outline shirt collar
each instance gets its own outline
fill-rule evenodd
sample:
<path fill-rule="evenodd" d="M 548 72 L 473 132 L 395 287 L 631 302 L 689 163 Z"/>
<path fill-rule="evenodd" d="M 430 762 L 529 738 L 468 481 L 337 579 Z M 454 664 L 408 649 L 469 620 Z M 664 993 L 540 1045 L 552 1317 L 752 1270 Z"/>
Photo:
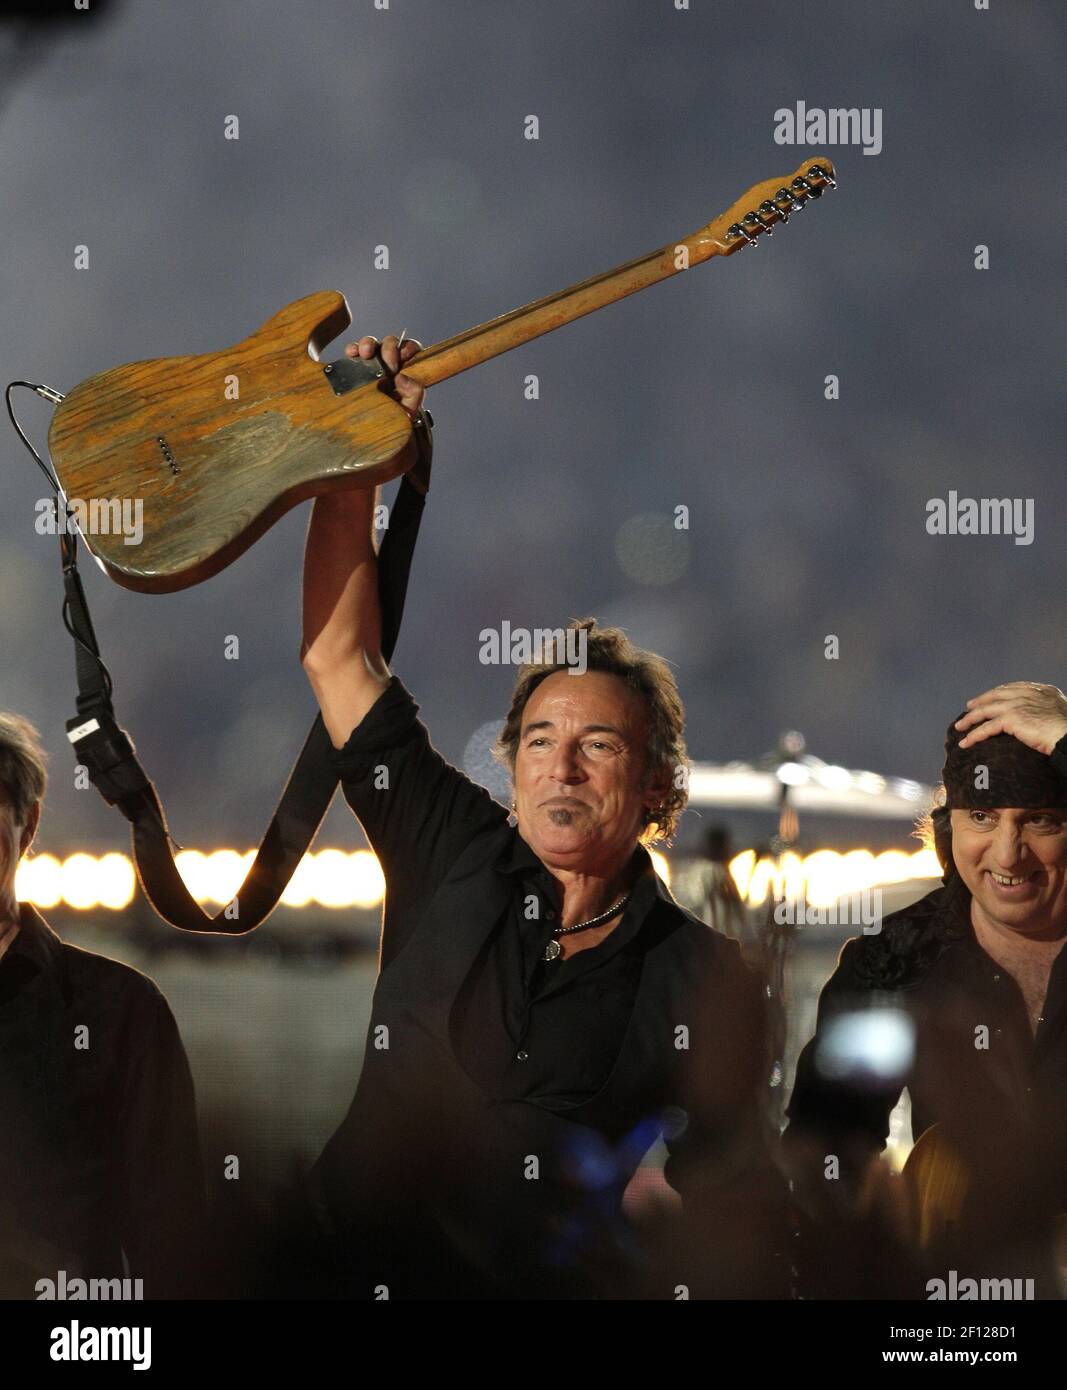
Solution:
<path fill-rule="evenodd" d="M 510 873 L 545 867 L 531 848 L 518 832 L 517 828 L 514 828 L 509 844 L 501 857 L 498 867 L 500 872 Z"/>
<path fill-rule="evenodd" d="M 653 895 L 662 901 L 677 906 L 667 886 L 655 871 L 651 857 L 645 847 L 639 844 L 635 848 L 634 856 L 640 865 L 631 895 L 644 905 L 650 902 Z M 505 851 L 498 866 L 500 872 L 511 873 L 549 872 L 534 851 L 515 828 L 511 844 Z"/>
<path fill-rule="evenodd" d="M 62 942 L 33 906 L 26 902 L 19 902 L 19 931 L 0 963 L 0 970 L 9 963 L 26 976 L 26 984 L 34 988 L 52 986 L 62 989 Z"/>

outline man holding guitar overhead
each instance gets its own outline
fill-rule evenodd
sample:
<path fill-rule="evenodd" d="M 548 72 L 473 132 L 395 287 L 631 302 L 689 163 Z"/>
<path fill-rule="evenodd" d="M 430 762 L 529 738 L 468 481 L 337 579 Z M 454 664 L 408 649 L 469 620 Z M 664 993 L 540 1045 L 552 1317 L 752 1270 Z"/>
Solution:
<path fill-rule="evenodd" d="M 678 1285 L 724 1294 L 767 1292 L 773 1218 L 779 1189 L 762 1143 L 759 1101 L 765 1071 L 760 993 L 733 944 L 678 906 L 654 871 L 645 846 L 672 833 L 687 798 L 675 773 L 685 762 L 682 703 L 667 665 L 614 630 L 580 624 L 587 655 L 581 675 L 554 661 L 522 667 L 499 747 L 515 783 L 513 815 L 436 752 L 410 695 L 379 653 L 381 622 L 372 527 L 375 493 L 369 489 L 317 497 L 306 544 L 302 662 L 318 699 L 345 795 L 382 864 L 387 883 L 377 980 L 362 1072 L 349 1113 L 314 1171 L 344 1293 L 354 1298 L 523 1298 L 620 1296 L 637 1286 L 635 1232 L 622 1214 L 622 1193 L 644 1155 L 663 1134 L 670 1152 L 665 1175 L 687 1205 L 687 1219 L 717 1230 L 717 1243 L 668 1262 L 651 1296 L 675 1298 Z M 420 345 L 388 336 L 379 350 L 401 404 L 415 416 L 424 391 L 399 370 Z M 346 351 L 369 359 L 378 345 L 366 336 Z"/>
<path fill-rule="evenodd" d="M 809 1291 L 841 1295 L 840 1280 L 852 1280 L 862 1224 L 891 1186 L 908 1197 L 924 1276 L 1035 1279 L 1039 1297 L 1060 1296 L 1053 1264 L 1053 1218 L 1067 1210 L 1067 885 L 1067 698 L 1053 686 L 1014 681 L 975 697 L 947 732 L 944 770 L 945 804 L 932 811 L 930 828 L 944 871 L 944 886 L 886 920 L 880 933 L 848 941 L 820 1000 L 817 1032 L 800 1056 L 784 1142 L 803 1203 L 823 1224 L 823 1257 L 808 1267 Z M 902 1184 L 882 1182 L 877 1157 L 887 1138 L 890 1113 L 904 1085 L 910 1090 L 915 1146 Z M 877 1292 L 853 1284 L 845 1297 Z"/>

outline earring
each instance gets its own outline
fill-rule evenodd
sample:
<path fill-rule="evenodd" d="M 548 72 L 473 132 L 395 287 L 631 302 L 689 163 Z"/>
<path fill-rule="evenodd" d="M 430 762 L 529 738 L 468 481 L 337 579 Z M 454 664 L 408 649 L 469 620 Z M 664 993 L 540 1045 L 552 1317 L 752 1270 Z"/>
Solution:
<path fill-rule="evenodd" d="M 514 798 L 511 803 L 510 812 L 507 819 L 510 826 L 517 826 L 517 821 L 516 804 Z"/>

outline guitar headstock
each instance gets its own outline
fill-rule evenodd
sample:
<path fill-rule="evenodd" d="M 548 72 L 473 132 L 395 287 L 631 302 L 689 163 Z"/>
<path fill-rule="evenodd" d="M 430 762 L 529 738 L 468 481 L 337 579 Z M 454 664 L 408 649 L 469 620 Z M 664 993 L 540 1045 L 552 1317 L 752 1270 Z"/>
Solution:
<path fill-rule="evenodd" d="M 754 245 L 761 234 L 771 235 L 771 229 L 778 223 L 786 223 L 792 214 L 804 208 L 810 200 L 818 199 L 827 188 L 837 188 L 837 179 L 833 162 L 824 156 L 814 156 L 798 168 L 794 174 L 783 179 L 770 179 L 755 185 L 727 211 L 708 225 L 702 236 L 713 241 L 721 254 L 730 254 L 748 245 Z"/>

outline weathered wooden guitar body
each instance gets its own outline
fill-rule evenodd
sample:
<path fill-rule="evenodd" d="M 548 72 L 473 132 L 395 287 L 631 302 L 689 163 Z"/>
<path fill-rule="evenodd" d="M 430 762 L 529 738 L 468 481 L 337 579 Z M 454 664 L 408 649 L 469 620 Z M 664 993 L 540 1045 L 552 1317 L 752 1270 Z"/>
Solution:
<path fill-rule="evenodd" d="M 83 380 L 57 407 L 48 437 L 52 460 L 68 499 L 132 498 L 143 506 L 142 540 L 132 547 L 121 534 L 93 534 L 89 545 L 117 583 L 146 592 L 170 592 L 198 583 L 231 563 L 289 509 L 309 496 L 336 488 L 369 486 L 401 475 L 416 459 L 411 422 L 403 408 L 382 389 L 385 379 L 364 364 L 342 361 L 329 368 L 312 356 L 352 323 L 348 304 L 342 294 L 326 290 L 292 303 L 244 340 L 218 353 L 135 362 Z M 335 372 L 367 378 L 336 395 L 330 376 Z"/>

